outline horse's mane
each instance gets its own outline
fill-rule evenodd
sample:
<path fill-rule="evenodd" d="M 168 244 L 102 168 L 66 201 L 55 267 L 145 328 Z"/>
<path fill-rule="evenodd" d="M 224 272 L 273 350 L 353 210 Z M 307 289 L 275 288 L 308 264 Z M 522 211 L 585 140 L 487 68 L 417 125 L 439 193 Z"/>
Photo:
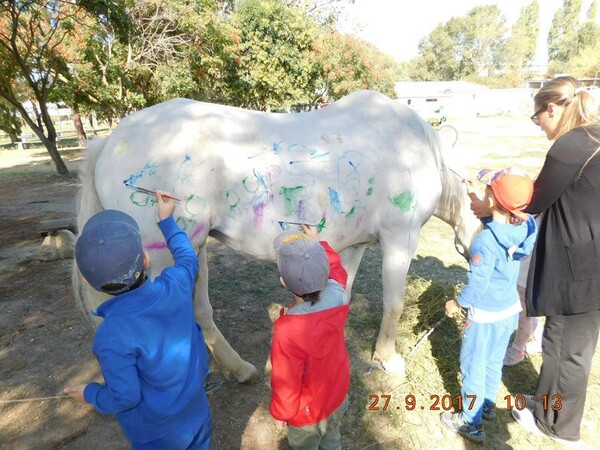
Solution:
<path fill-rule="evenodd" d="M 473 214 L 470 209 L 470 199 L 467 193 L 465 185 L 461 181 L 459 177 L 449 169 L 443 157 L 443 153 L 439 139 L 437 141 L 438 148 L 440 177 L 442 184 L 442 194 L 433 215 L 449 224 L 453 229 L 456 236 L 456 241 L 463 246 L 463 251 L 457 249 L 463 256 L 467 255 L 472 241 L 474 237 L 481 228 L 481 223 Z"/>
<path fill-rule="evenodd" d="M 98 159 L 102 152 L 106 139 L 97 137 L 88 140 L 86 149 L 84 153 L 84 159 L 79 167 L 79 178 L 81 185 L 75 200 L 75 207 L 77 222 L 77 227 L 79 234 L 88 219 L 103 208 L 98 197 L 95 186 L 95 167 Z M 84 283 L 74 258 L 72 269 L 72 284 L 75 300 L 87 319 L 92 321 L 88 311 L 96 309 L 91 299 L 99 295 L 101 295 Z"/>

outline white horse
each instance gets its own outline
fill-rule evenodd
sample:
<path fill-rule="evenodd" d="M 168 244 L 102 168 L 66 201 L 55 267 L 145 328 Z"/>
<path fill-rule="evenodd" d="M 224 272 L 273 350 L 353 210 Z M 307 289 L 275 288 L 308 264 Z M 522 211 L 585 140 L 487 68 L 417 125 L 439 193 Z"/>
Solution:
<path fill-rule="evenodd" d="M 352 94 L 321 110 L 297 114 L 265 113 L 183 99 L 175 99 L 135 113 L 124 119 L 108 138 L 90 141 L 81 170 L 82 185 L 79 197 L 78 222 L 79 230 L 94 212 L 103 209 L 120 209 L 132 215 L 140 225 L 144 246 L 152 255 L 151 277 L 173 262 L 155 222 L 154 196 L 126 187 L 131 186 L 169 191 L 182 200 L 175 213 L 176 221 L 188 234 L 194 246 L 199 249 L 200 269 L 194 299 L 197 319 L 202 327 L 207 344 L 226 375 L 232 375 L 242 382 L 254 382 L 260 375 L 254 366 L 240 358 L 214 324 L 208 293 L 206 242 L 209 234 L 233 249 L 263 260 L 274 261 L 273 241 L 285 221 L 320 224 L 322 240 L 326 240 L 340 253 L 349 275 L 347 289 L 349 299 L 355 275 L 367 243 L 378 241 L 381 246 L 383 257 L 383 318 L 373 358 L 388 371 L 404 372 L 404 361 L 395 351 L 396 328 L 404 305 L 405 280 L 411 259 L 415 252 L 421 227 L 434 214 L 451 225 L 456 235 L 457 248 L 463 255 L 479 225 L 469 210 L 469 200 L 457 177 L 449 172 L 443 160 L 437 133 L 412 110 L 376 92 L 363 91 Z M 76 292 L 82 291 L 86 308 L 94 311 L 104 298 L 76 284 Z"/>

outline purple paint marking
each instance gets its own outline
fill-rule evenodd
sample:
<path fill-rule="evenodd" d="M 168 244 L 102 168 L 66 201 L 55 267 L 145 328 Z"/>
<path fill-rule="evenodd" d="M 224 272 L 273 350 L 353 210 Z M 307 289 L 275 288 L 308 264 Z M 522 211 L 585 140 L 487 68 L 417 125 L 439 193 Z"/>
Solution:
<path fill-rule="evenodd" d="M 165 242 L 151 242 L 143 245 L 144 249 L 149 251 L 156 250 L 161 250 L 167 248 L 167 243 Z M 205 224 L 201 224 L 192 234 L 191 239 L 195 238 L 197 236 L 202 233 L 205 228 Z"/>
<path fill-rule="evenodd" d="M 144 249 L 149 251 L 156 250 L 161 250 L 167 248 L 167 246 L 166 242 L 151 242 L 153 243 L 148 243 L 143 245 Z"/>
<path fill-rule="evenodd" d="M 253 208 L 255 216 L 253 221 L 256 228 L 259 228 L 262 224 L 264 210 L 267 205 L 266 203 L 262 202 L 254 205 L 253 204 Z"/>
<path fill-rule="evenodd" d="M 205 228 L 205 224 L 200 224 L 197 229 L 192 233 L 191 239 L 193 239 L 203 232 L 204 228 Z"/>

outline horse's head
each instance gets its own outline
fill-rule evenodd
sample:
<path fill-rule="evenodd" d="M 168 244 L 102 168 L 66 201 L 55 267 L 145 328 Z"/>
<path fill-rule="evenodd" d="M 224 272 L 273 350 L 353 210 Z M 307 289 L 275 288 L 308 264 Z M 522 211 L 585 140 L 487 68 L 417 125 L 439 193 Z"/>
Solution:
<path fill-rule="evenodd" d="M 473 213 L 470 208 L 471 200 L 468 194 L 465 186 L 456 175 L 444 167 L 443 185 L 443 192 L 436 209 L 434 215 L 452 226 L 455 234 L 454 246 L 458 253 L 468 260 L 470 255 L 469 252 L 472 241 L 482 228 L 482 223 Z"/>

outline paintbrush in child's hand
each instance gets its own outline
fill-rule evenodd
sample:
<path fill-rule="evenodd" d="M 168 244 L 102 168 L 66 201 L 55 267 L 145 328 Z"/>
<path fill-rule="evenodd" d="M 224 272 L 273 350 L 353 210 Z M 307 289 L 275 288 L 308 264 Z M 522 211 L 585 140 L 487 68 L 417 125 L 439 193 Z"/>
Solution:
<path fill-rule="evenodd" d="M 126 185 L 126 187 L 134 190 L 149 194 L 156 196 L 157 192 L 153 190 L 148 189 L 136 186 L 128 185 Z M 181 200 L 175 197 L 171 196 L 167 194 L 163 194 L 163 197 L 171 199 L 177 202 L 180 202 Z"/>

